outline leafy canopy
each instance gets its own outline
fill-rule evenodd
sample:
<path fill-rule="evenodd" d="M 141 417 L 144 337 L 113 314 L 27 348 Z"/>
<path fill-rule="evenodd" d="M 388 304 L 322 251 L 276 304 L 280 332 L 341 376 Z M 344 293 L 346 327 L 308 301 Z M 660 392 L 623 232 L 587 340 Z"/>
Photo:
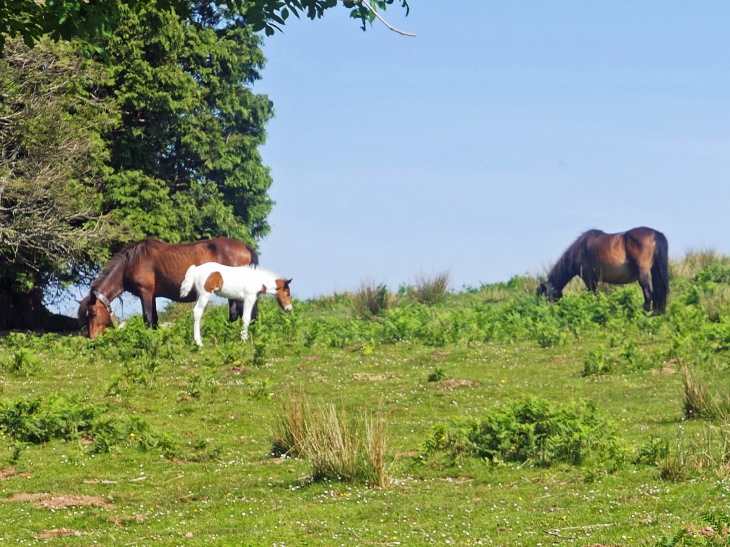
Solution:
<path fill-rule="evenodd" d="M 0 52 L 7 36 L 13 38 L 20 35 L 29 47 L 33 47 L 41 37 L 48 36 L 55 40 L 81 39 L 90 50 L 106 54 L 95 42 L 98 37 L 109 35 L 124 19 L 124 13 L 130 10 L 137 13 L 150 9 L 162 12 L 173 10 L 185 18 L 192 11 L 192 3 L 187 0 L 13 0 L 0 3 Z M 271 35 L 282 27 L 291 14 L 298 18 L 303 14 L 310 19 L 321 18 L 325 11 L 337 6 L 338 0 L 226 0 L 211 4 L 216 9 L 224 9 L 245 18 L 246 24 L 255 32 L 264 31 L 266 35 Z M 351 10 L 351 17 L 361 20 L 363 31 L 368 22 L 372 23 L 376 17 L 373 10 L 379 9 L 384 10 L 396 0 L 344 0 L 344 7 Z M 398 0 L 408 13 L 408 0 Z"/>

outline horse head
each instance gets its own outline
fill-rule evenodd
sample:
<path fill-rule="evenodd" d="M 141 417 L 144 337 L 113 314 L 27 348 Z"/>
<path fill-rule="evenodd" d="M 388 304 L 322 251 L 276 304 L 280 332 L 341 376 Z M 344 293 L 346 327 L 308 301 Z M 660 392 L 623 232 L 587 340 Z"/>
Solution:
<path fill-rule="evenodd" d="M 290 313 L 292 311 L 292 307 L 290 291 L 289 285 L 293 279 L 286 280 L 282 279 L 276 279 L 276 298 L 280 306 L 286 313 Z"/>
<path fill-rule="evenodd" d="M 562 297 L 562 291 L 555 288 L 553 284 L 548 280 L 544 280 L 546 281 L 541 281 L 537 289 L 537 297 L 541 296 L 546 295 L 550 302 L 554 302 Z"/>
<path fill-rule="evenodd" d="M 118 320 L 114 314 L 110 312 L 104 304 L 99 300 L 93 291 L 83 299 L 79 301 L 79 307 L 77 315 L 80 328 L 88 325 L 89 338 L 94 339 L 100 335 L 110 326 L 115 325 Z"/>

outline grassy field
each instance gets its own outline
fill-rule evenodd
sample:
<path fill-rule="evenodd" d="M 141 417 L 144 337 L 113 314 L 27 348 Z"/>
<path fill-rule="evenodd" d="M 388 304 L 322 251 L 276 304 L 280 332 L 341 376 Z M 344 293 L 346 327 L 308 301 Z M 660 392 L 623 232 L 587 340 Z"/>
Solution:
<path fill-rule="evenodd" d="M 730 340 L 730 261 L 710 254 L 696 254 L 672 265 L 671 296 L 666 316 L 646 317 L 638 286 L 607 288 L 595 296 L 574 288 L 555 306 L 533 297 L 536 280 L 527 278 L 435 296 L 404 288 L 399 294 L 339 295 L 297 303 L 290 317 L 268 302 L 252 332 L 253 342 L 240 342 L 240 325 L 228 325 L 224 308 L 208 310 L 203 320 L 204 348 L 194 347 L 189 308 L 173 307 L 163 320 L 170 324 L 156 331 L 145 330 L 138 318 L 94 341 L 75 336 L 11 334 L 0 339 L 0 544 L 117 545 L 598 545 L 721 544 L 730 487 L 730 437 L 727 371 Z M 387 441 L 383 486 L 332 478 L 313 481 L 313 462 L 272 451 L 272 436 L 289 402 L 305 400 L 314 414 L 332 404 L 362 440 L 364 419 L 383 420 Z M 536 433 L 545 423 L 549 431 L 543 438 Z"/>

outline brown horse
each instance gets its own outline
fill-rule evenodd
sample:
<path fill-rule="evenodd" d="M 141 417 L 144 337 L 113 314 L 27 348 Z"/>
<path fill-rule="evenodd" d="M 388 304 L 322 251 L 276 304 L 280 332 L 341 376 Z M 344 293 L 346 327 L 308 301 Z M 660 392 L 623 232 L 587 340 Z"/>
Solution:
<path fill-rule="evenodd" d="M 180 286 L 189 267 L 209 262 L 216 262 L 231 266 L 258 265 L 258 255 L 252 247 L 230 238 L 220 237 L 214 239 L 182 244 L 172 244 L 149 238 L 127 247 L 113 257 L 91 286 L 89 295 L 79 302 L 78 320 L 81 327 L 88 325 L 90 338 L 94 339 L 112 324 L 111 302 L 126 290 L 141 299 L 144 320 L 148 327 L 156 328 L 158 321 L 155 297 L 164 297 L 176 301 L 192 302 L 197 298 L 194 292 L 186 298 L 180 298 Z M 243 302 L 229 299 L 229 320 L 234 321 L 243 314 Z"/>
<path fill-rule="evenodd" d="M 625 284 L 638 281 L 645 297 L 644 310 L 648 312 L 653 308 L 655 314 L 662 314 L 665 310 L 669 287 L 668 264 L 668 246 L 666 237 L 660 232 L 646 227 L 638 227 L 623 233 L 607 234 L 599 230 L 590 230 L 581 235 L 565 252 L 548 274 L 548 279 L 541 282 L 537 290 L 538 296 L 546 294 L 549 300 L 554 301 L 562 297 L 562 289 L 575 275 L 580 276 L 589 290 L 595 291 L 599 281 L 615 284 Z"/>

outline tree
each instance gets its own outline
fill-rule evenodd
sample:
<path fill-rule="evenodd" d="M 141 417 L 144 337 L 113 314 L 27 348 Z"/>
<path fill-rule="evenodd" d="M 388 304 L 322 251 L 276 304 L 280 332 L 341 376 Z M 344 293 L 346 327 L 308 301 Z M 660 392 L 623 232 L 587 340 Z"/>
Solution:
<path fill-rule="evenodd" d="M 31 51 L 17 40 L 8 42 L 4 58 L 0 60 L 0 328 L 68 328 L 69 324 L 47 312 L 43 304 L 44 290 L 89 275 L 89 264 L 99 259 L 114 236 L 114 230 L 101 210 L 102 200 L 94 185 L 108 168 L 103 164 L 109 153 L 102 134 L 113 125 L 115 115 L 84 88 L 84 78 L 96 76 L 82 67 L 81 57 L 67 45 L 43 44 Z"/>
<path fill-rule="evenodd" d="M 130 10 L 139 13 L 148 9 L 159 11 L 174 11 L 185 18 L 193 11 L 189 0 L 10 0 L 0 3 L 0 52 L 3 47 L 6 35 L 12 37 L 21 36 L 30 48 L 44 36 L 49 36 L 54 40 L 80 39 L 90 51 L 105 52 L 95 43 L 98 38 L 109 34 L 116 26 L 124 21 L 124 14 Z M 310 19 L 321 18 L 325 11 L 337 6 L 338 0 L 224 0 L 214 5 L 243 17 L 249 28 L 255 32 L 263 31 L 269 36 L 281 28 L 291 14 L 299 18 L 302 13 Z M 363 30 L 378 17 L 376 9 L 385 10 L 387 6 L 393 4 L 395 0 L 343 0 L 342 5 L 350 11 L 352 17 L 361 20 Z M 398 0 L 408 13 L 408 0 Z"/>
<path fill-rule="evenodd" d="M 0 292 L 8 302 L 16 302 L 0 322 L 0 328 L 40 326 L 31 316 L 47 317 L 41 303 L 43 294 L 68 282 L 87 279 L 120 245 L 152 235 L 173 243 L 223 235 L 251 243 L 268 232 L 267 216 L 273 204 L 267 193 L 272 180 L 256 148 L 265 141 L 265 124 L 274 112 L 268 97 L 254 94 L 250 88 L 264 62 L 259 36 L 245 26 L 243 19 L 202 2 L 190 6 L 190 16 L 184 21 L 171 12 L 148 10 L 139 14 L 122 7 L 123 23 L 102 43 L 114 62 L 108 65 L 99 59 L 86 60 L 67 46 L 43 44 L 33 50 L 9 41 L 4 61 L 7 71 L 0 103 L 13 123 L 0 135 L 4 161 L 2 169 L 5 190 L 0 197 L 0 252 L 4 260 L 0 270 Z M 37 192 L 29 193 L 30 179 Z"/>
<path fill-rule="evenodd" d="M 126 226 L 134 240 L 150 234 L 174 242 L 224 235 L 250 243 L 268 232 L 267 216 L 273 206 L 267 192 L 272 180 L 256 148 L 265 141 L 264 126 L 274 113 L 272 105 L 267 96 L 254 94 L 250 88 L 265 60 L 259 47 L 261 40 L 244 25 L 240 17 L 231 19 L 226 12 L 217 12 L 206 1 L 192 6 L 189 19 L 183 22 L 171 12 L 151 11 L 138 14 L 126 9 L 124 21 L 104 44 L 112 56 L 109 79 L 94 91 L 103 99 L 115 100 L 121 113 L 122 122 L 109 141 L 113 172 L 103 180 L 104 208 L 117 222 Z"/>

